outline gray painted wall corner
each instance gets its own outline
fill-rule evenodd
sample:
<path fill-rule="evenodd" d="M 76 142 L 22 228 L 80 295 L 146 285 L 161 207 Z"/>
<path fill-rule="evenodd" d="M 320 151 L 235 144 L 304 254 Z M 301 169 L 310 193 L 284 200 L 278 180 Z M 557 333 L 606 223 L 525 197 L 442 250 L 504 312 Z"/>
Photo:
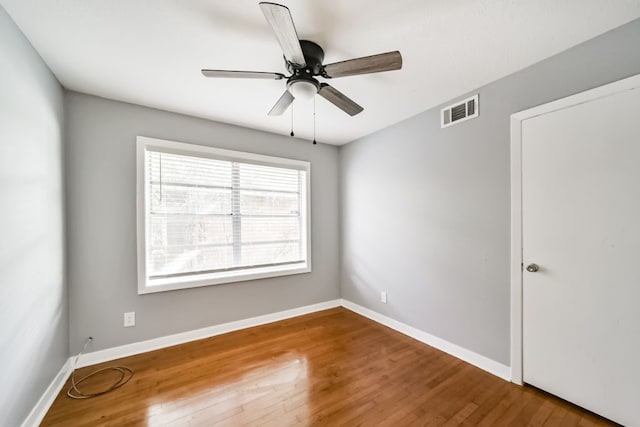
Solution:
<path fill-rule="evenodd" d="M 67 154 L 68 194 L 68 228 L 71 337 L 70 354 L 77 353 L 87 335 L 94 336 L 94 342 L 89 351 L 98 350 L 335 299 L 339 297 L 338 212 L 338 148 L 323 144 L 314 145 L 306 141 L 77 93 L 69 92 L 66 97 L 68 147 Z M 311 165 L 312 273 L 143 295 L 137 295 L 136 231 L 135 142 L 137 135 L 310 161 Z M 136 327 L 123 329 L 122 316 L 126 311 L 136 311 Z"/>
<path fill-rule="evenodd" d="M 509 162 L 510 114 L 640 73 L 640 19 L 628 24 L 444 104 L 463 99 L 473 93 L 480 93 L 480 117 L 442 130 L 439 124 L 440 106 L 342 147 L 340 151 L 341 196 L 341 290 L 343 297 L 509 366 L 510 317 L 509 248 L 510 199 Z M 388 291 L 388 305 L 379 302 L 379 292 Z"/>
<path fill-rule="evenodd" d="M 6 12 L 0 7 L 0 136 L 0 271 L 0 420 L 0 425 L 14 426 L 22 423 L 68 358 L 68 307 L 65 268 L 64 199 L 63 167 L 64 113 L 63 90 L 51 72 Z"/>

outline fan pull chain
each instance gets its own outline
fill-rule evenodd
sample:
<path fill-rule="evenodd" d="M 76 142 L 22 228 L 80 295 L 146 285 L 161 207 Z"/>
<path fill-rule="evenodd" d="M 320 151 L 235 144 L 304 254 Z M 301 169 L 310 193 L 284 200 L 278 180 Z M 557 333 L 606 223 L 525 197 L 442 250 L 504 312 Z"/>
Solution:
<path fill-rule="evenodd" d="M 292 103 L 291 108 L 291 129 L 290 136 L 293 137 L 294 137 L 293 125 L 294 115 L 294 107 Z"/>
<path fill-rule="evenodd" d="M 314 145 L 317 144 L 316 139 L 316 98 L 314 95 L 313 100 L 313 143 Z"/>

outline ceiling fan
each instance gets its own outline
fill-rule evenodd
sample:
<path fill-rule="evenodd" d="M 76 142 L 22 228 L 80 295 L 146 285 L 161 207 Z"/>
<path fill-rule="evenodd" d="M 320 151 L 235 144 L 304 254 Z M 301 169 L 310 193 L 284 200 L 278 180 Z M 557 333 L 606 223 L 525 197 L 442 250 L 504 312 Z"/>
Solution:
<path fill-rule="evenodd" d="M 272 28 L 283 51 L 286 67 L 292 75 L 286 76 L 280 73 L 249 71 L 221 70 L 203 69 L 202 74 L 207 77 L 270 79 L 281 80 L 286 79 L 287 88 L 269 112 L 270 116 L 282 115 L 297 97 L 301 97 L 309 99 L 318 94 L 348 114 L 353 116 L 364 110 L 361 106 L 333 87 L 326 83 L 317 81 L 316 76 L 328 79 L 402 69 L 402 58 L 399 51 L 390 52 L 323 65 L 324 51 L 318 44 L 307 40 L 299 40 L 289 9 L 285 6 L 279 4 L 267 2 L 260 2 L 260 7 L 266 19 Z"/>

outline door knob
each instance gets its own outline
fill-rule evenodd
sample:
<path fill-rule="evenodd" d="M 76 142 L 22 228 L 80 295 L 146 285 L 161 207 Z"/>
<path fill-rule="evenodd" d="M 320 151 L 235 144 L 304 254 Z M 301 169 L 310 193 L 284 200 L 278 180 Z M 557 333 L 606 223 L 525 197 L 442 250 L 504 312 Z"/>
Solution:
<path fill-rule="evenodd" d="M 527 271 L 530 272 L 536 272 L 539 270 L 539 266 L 536 264 L 534 263 L 530 263 L 526 268 Z"/>

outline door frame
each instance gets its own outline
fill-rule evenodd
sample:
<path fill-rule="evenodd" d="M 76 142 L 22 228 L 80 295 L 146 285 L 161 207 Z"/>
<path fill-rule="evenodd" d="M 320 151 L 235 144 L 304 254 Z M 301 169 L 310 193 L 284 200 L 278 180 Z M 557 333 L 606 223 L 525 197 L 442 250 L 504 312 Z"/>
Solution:
<path fill-rule="evenodd" d="M 519 112 L 511 114 L 510 178 L 511 198 L 511 224 L 510 231 L 511 239 L 510 250 L 511 258 L 510 262 L 511 302 L 511 381 L 517 384 L 523 385 L 523 322 L 522 313 L 523 303 L 522 292 L 523 280 L 522 203 L 522 125 L 525 120 L 619 93 L 635 89 L 640 91 L 640 74 L 624 79 Z"/>

